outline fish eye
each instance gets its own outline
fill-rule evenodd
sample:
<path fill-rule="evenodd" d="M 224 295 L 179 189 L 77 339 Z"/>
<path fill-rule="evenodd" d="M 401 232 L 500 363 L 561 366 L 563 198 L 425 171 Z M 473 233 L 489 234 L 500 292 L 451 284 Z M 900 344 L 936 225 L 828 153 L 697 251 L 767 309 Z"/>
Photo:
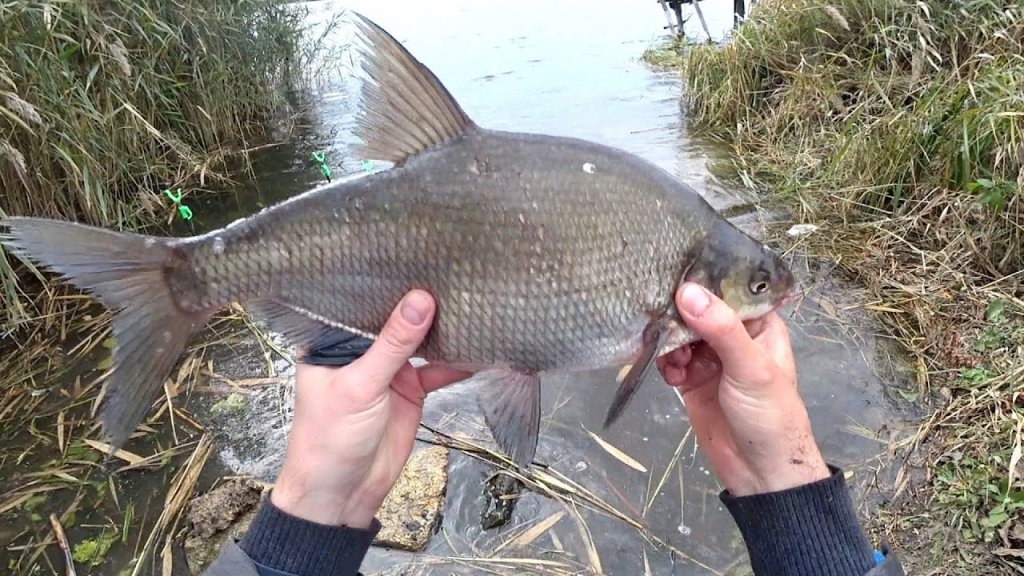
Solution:
<path fill-rule="evenodd" d="M 769 282 L 771 278 L 771 273 L 763 268 L 759 268 L 751 277 L 748 287 L 751 293 L 755 295 L 760 295 L 766 292 L 769 288 Z"/>
<path fill-rule="evenodd" d="M 760 280 L 751 283 L 749 287 L 751 292 L 756 295 L 759 295 L 767 291 L 768 287 L 768 283 L 764 280 Z"/>

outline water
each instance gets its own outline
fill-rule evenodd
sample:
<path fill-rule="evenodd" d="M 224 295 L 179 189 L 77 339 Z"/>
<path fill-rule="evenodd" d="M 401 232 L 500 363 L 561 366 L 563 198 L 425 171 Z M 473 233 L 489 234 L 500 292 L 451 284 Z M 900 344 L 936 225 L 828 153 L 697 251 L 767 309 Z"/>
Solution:
<path fill-rule="evenodd" d="M 638 60 L 644 50 L 664 40 L 666 20 L 656 1 L 650 6 L 627 0 L 545 2 L 530 0 L 509 5 L 456 0 L 422 3 L 403 0 L 384 3 L 358 0 L 307 3 L 326 21 L 350 7 L 379 23 L 433 70 L 473 119 L 485 127 L 579 137 L 623 148 L 667 168 L 707 197 L 719 209 L 751 201 L 748 195 L 729 189 L 708 174 L 705 163 L 716 152 L 687 138 L 680 106 L 681 79 L 675 72 L 655 72 Z M 306 190 L 324 181 L 309 158 L 313 151 L 325 152 L 336 176 L 360 171 L 360 160 L 350 157 L 346 147 L 355 141 L 352 134 L 358 85 L 351 80 L 352 61 L 348 57 L 322 64 L 325 86 L 318 105 L 306 119 L 310 134 L 300 146 L 259 155 L 255 182 L 247 183 L 226 211 L 222 198 L 215 199 L 216 210 L 194 210 L 197 229 L 214 227 L 252 213 L 253 205 L 264 206 Z M 731 26 L 731 2 L 716 0 L 703 8 L 711 31 L 722 37 Z M 351 40 L 350 28 L 330 33 L 339 46 Z M 444 23 L 435 27 L 423 24 L 434 19 Z"/>
<path fill-rule="evenodd" d="M 723 151 L 689 136 L 680 102 L 682 84 L 676 73 L 654 71 L 638 60 L 643 51 L 661 41 L 666 21 L 658 3 L 625 0 L 495 3 L 448 0 L 433 2 L 309 2 L 322 22 L 347 6 L 364 13 L 393 34 L 438 75 L 472 118 L 485 127 L 581 137 L 627 149 L 671 171 L 721 209 L 749 205 L 751 197 L 708 174 L 707 161 L 722 157 Z M 578 571 L 598 562 L 606 574 L 642 574 L 646 564 L 653 574 L 715 574 L 743 561 L 745 554 L 739 534 L 716 496 L 720 489 L 694 445 L 684 409 L 674 391 L 654 376 L 640 391 L 616 426 L 603 432 L 600 425 L 614 394 L 614 370 L 545 381 L 542 426 L 537 458 L 643 524 L 650 534 L 680 552 L 650 543 L 625 522 L 583 508 L 567 509 L 561 502 L 533 493 L 524 493 L 508 526 L 486 532 L 480 526 L 482 484 L 495 469 L 466 455 L 453 452 L 441 529 L 421 555 L 372 549 L 364 567 L 366 573 L 405 565 L 433 574 L 480 573 L 481 566 L 503 573 L 509 568 L 452 559 L 486 558 L 518 528 L 529 526 L 561 510 L 568 513 L 528 549 L 501 554 L 566 563 Z M 872 327 L 854 312 L 842 310 L 852 303 L 850 294 L 812 263 L 797 261 L 797 271 L 813 295 L 788 317 L 802 388 L 819 444 L 828 460 L 853 472 L 857 487 L 871 478 L 884 444 L 873 438 L 902 419 L 885 394 L 886 384 Z M 309 156 L 313 151 L 324 151 L 337 177 L 361 171 L 361 163 L 349 155 L 356 101 L 347 60 L 324 63 L 325 82 L 314 109 L 302 117 L 303 138 L 295 145 L 268 148 L 254 155 L 254 176 L 231 195 L 191 201 L 196 231 L 218 226 L 324 182 Z M 200 393 L 187 408 L 218 437 L 216 461 L 207 466 L 204 485 L 221 475 L 246 474 L 272 482 L 283 456 L 291 406 L 290 364 L 278 358 L 274 370 L 286 376 L 284 385 L 249 388 L 242 411 L 214 414 L 209 408 L 223 396 Z M 457 386 L 429 397 L 424 422 L 445 432 L 464 431 L 485 444 L 491 442 L 474 402 Z M 212 354 L 214 372 L 232 378 L 265 375 L 266 361 L 259 345 L 251 341 Z M 136 501 L 136 515 L 156 516 L 163 497 L 153 486 L 164 486 L 172 471 L 119 477 L 119 498 Z M 731 0 L 708 0 L 701 5 L 713 34 L 720 38 L 731 27 Z M 648 468 L 645 474 L 608 455 L 587 433 L 595 432 Z M 117 566 L 133 556 L 131 546 L 114 546 L 108 566 Z M 347 28 L 331 35 L 340 46 L 347 41 Z M 756 228 L 758 219 L 747 213 L 740 220 Z M 88 532 L 70 530 L 73 542 Z M 120 567 L 104 567 L 103 574 L 117 574 Z M 596 558 L 587 555 L 591 539 Z"/>

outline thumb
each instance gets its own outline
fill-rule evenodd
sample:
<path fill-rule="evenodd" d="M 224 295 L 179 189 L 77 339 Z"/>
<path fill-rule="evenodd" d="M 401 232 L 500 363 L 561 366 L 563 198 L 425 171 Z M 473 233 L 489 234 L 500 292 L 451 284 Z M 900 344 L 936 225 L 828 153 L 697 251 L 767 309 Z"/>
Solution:
<path fill-rule="evenodd" d="M 723 372 L 742 384 L 755 384 L 764 379 L 763 363 L 758 360 L 765 356 L 752 339 L 738 314 L 723 301 L 700 285 L 686 282 L 676 295 L 676 303 L 681 317 L 687 326 L 714 350 L 720 360 Z"/>
<path fill-rule="evenodd" d="M 431 294 L 421 290 L 413 290 L 406 295 L 394 310 L 377 338 L 365 354 L 350 365 L 367 379 L 366 385 L 377 388 L 384 388 L 388 386 L 396 374 L 406 365 L 410 357 L 416 352 L 429 330 L 435 309 L 435 304 Z"/>

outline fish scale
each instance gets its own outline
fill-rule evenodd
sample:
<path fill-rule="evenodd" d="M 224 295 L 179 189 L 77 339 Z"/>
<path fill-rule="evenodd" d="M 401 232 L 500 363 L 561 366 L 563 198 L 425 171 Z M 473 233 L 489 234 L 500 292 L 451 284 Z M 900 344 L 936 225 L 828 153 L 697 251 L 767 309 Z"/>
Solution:
<path fill-rule="evenodd" d="M 403 296 L 414 287 L 430 292 L 437 304 L 433 324 L 417 354 L 428 361 L 472 369 L 480 383 L 478 398 L 486 421 L 500 449 L 521 467 L 532 463 L 538 443 L 541 379 L 552 374 L 633 364 L 616 391 L 604 425 L 618 419 L 658 355 L 695 339 L 673 310 L 673 295 L 683 281 L 697 282 L 724 299 L 746 320 L 765 314 L 784 303 L 793 288 L 794 278 L 778 256 L 722 218 L 700 195 L 663 170 L 628 152 L 580 139 L 484 129 L 471 120 L 435 75 L 378 25 L 356 15 L 366 76 L 361 95 L 357 157 L 393 162 L 389 169 L 324 186 L 277 204 L 219 230 L 188 238 L 156 238 L 43 219 L 9 218 L 0 222 L 8 230 L 0 239 L 15 254 L 36 260 L 114 308 L 114 360 L 103 408 L 103 423 L 114 447 L 119 447 L 141 420 L 188 339 L 218 310 L 236 301 L 298 347 L 315 352 L 302 361 L 330 361 L 326 351 L 355 334 L 373 340 Z"/>

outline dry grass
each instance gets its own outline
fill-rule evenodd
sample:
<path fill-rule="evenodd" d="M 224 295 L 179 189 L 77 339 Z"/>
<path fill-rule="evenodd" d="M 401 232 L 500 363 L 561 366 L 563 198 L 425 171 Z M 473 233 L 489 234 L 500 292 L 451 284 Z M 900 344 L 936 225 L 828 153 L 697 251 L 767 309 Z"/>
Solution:
<path fill-rule="evenodd" d="M 324 50 L 318 38 L 304 37 L 305 8 L 278 0 L 198 1 L 39 2 L 32 0 L 0 2 L 0 215 L 47 216 L 122 229 L 168 221 L 176 216 L 160 193 L 167 188 L 188 190 L 225 177 L 220 170 L 248 160 L 243 150 L 266 139 L 268 126 L 287 120 L 317 71 L 310 63 Z M 8 323 L 34 314 L 25 310 L 19 293 L 37 288 L 19 286 L 14 260 L 0 257 L 0 289 Z"/>
<path fill-rule="evenodd" d="M 624 499 L 618 489 L 609 483 L 609 487 L 619 497 L 621 504 L 611 502 L 556 469 L 536 463 L 526 472 L 517 468 L 507 456 L 462 434 L 450 435 L 422 423 L 420 427 L 430 434 L 417 438 L 422 441 L 447 447 L 494 466 L 497 474 L 507 475 L 522 485 L 525 489 L 560 503 L 564 509 L 530 525 L 508 531 L 503 542 L 495 543 L 469 557 L 439 557 L 425 560 L 418 558 L 425 566 L 438 563 L 464 565 L 493 574 L 519 574 L 523 573 L 559 575 L 588 573 L 597 574 L 603 573 L 598 541 L 603 537 L 592 533 L 580 510 L 590 510 L 621 522 L 633 529 L 643 540 L 667 552 L 683 565 L 701 569 L 702 573 L 723 574 L 721 570 L 681 550 L 648 528 L 645 517 L 661 490 L 668 475 L 679 465 L 683 447 L 691 437 L 690 430 L 684 435 L 676 452 L 666 464 L 655 489 L 655 470 L 647 471 L 649 499 L 641 511 Z M 528 557 L 516 556 L 523 553 L 522 548 L 530 544 L 549 528 L 567 516 L 576 524 L 586 552 L 585 558 L 569 554 L 556 543 L 555 550 L 539 551 Z M 636 461 L 601 440 L 597 443 L 625 465 Z"/>
<path fill-rule="evenodd" d="M 235 340 L 250 330 L 234 310 L 219 316 L 182 360 L 148 417 L 127 446 L 107 457 L 109 446 L 98 440 L 102 434 L 94 417 L 105 367 L 109 365 L 110 343 L 106 334 L 109 316 L 84 296 L 54 298 L 40 293 L 37 304 L 44 314 L 29 324 L 37 329 L 18 342 L 18 352 L 0 356 L 0 373 L 10 376 L 0 390 L 0 436 L 6 439 L 0 450 L 0 544 L 4 574 L 65 573 L 67 547 L 80 573 L 90 573 L 98 566 L 126 565 L 137 574 L 160 573 L 171 560 L 168 545 L 177 530 L 183 509 L 196 487 L 199 474 L 211 453 L 211 439 L 185 408 L 195 386 L 211 377 L 207 354 L 211 347 Z M 54 331 L 63 331 L 66 337 L 54 342 Z"/>
<path fill-rule="evenodd" d="M 759 4 L 728 45 L 689 49 L 684 67 L 693 126 L 732 145 L 735 169 L 745 185 L 768 193 L 768 202 L 791 210 L 795 221 L 817 224 L 819 230 L 796 241 L 799 248 L 828 258 L 864 288 L 865 306 L 873 310 L 908 354 L 917 374 L 918 390 L 904 391 L 934 411 L 900 456 L 905 464 L 886 517 L 874 524 L 909 554 L 914 573 L 1006 573 L 1007 569 L 1022 570 L 1024 484 L 1019 466 L 1023 407 L 1019 400 L 1024 362 L 1024 290 L 1024 197 L 1024 97 L 1024 9 L 1016 2 L 977 0 L 911 2 L 903 0 L 767 0 Z"/>
<path fill-rule="evenodd" d="M 47 216 L 125 229 L 168 223 L 176 215 L 159 193 L 165 188 L 217 187 L 228 182 L 235 170 L 247 168 L 248 152 L 264 146 L 270 129 L 289 123 L 318 74 L 315 64 L 330 51 L 322 36 L 310 37 L 303 28 L 306 8 L 277 0 L 77 3 L 12 1 L 0 5 L 0 215 Z M 169 568 L 168 544 L 209 452 L 209 438 L 184 408 L 196 378 L 209 371 L 203 355 L 228 327 L 241 324 L 234 310 L 218 317 L 207 337 L 189 351 L 130 444 L 107 459 L 95 415 L 100 402 L 103 373 L 110 363 L 109 313 L 81 294 L 4 255 L 0 256 L 0 295 L 6 311 L 0 334 L 0 473 L 0 573 L 66 573 L 69 554 L 81 574 L 134 559 L 135 573 L 158 573 Z M 338 22 L 316 22 L 326 36 Z"/>

